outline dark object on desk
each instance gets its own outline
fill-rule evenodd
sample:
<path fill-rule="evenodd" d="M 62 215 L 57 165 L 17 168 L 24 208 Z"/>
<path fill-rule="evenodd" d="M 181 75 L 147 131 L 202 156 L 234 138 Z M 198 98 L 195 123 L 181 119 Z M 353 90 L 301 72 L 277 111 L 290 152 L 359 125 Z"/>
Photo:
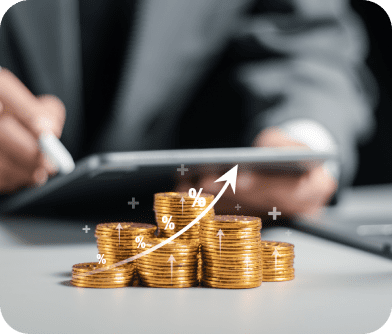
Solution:
<path fill-rule="evenodd" d="M 328 214 L 322 221 L 318 222 L 299 220 L 294 221 L 292 226 L 301 231 L 311 234 L 359 249 L 366 251 L 392 259 L 392 237 L 386 233 L 370 233 L 373 231 L 378 230 L 382 231 L 388 228 L 380 229 L 380 225 L 387 226 L 391 224 L 391 218 L 386 215 L 383 217 L 376 217 L 371 219 L 367 216 L 361 217 L 356 216 L 350 217 L 346 217 L 335 214 Z"/>

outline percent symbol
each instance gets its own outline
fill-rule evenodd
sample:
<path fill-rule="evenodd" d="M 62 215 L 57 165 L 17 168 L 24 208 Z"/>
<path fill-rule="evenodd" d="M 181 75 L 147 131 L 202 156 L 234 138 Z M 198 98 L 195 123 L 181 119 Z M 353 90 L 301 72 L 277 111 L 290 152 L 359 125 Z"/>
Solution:
<path fill-rule="evenodd" d="M 200 197 L 200 195 L 202 191 L 203 188 L 200 188 L 199 192 L 196 195 L 196 190 L 195 188 L 191 188 L 189 191 L 189 197 L 193 198 L 195 199 L 192 205 L 193 208 L 196 204 L 197 203 L 200 207 L 204 207 L 206 204 L 206 200 L 204 197 Z"/>
<path fill-rule="evenodd" d="M 138 244 L 137 248 L 142 247 L 140 248 L 145 248 L 145 242 L 144 244 L 143 239 L 144 237 L 139 236 L 135 238 L 135 240 Z"/>
<path fill-rule="evenodd" d="M 104 264 L 106 263 L 106 259 L 104 259 L 104 254 L 100 255 L 102 254 L 98 254 L 97 257 L 98 261 L 99 259 L 99 264 L 103 263 Z"/>
<path fill-rule="evenodd" d="M 169 217 L 169 220 L 167 216 L 163 216 L 162 218 L 162 222 L 166 224 L 165 229 L 166 230 L 168 226 L 169 228 L 169 229 L 173 230 L 175 227 L 175 225 L 172 221 L 171 223 L 172 216 Z"/>

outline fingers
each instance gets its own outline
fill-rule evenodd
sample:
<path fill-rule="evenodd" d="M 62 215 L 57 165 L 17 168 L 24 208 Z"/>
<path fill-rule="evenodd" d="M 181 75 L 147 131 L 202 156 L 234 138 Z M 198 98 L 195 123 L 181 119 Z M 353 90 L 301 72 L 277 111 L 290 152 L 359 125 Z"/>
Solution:
<path fill-rule="evenodd" d="M 319 218 L 326 204 L 329 203 L 334 193 L 337 191 L 338 185 L 337 181 L 328 174 L 321 166 L 312 170 L 312 172 L 308 174 L 308 178 L 302 182 L 304 182 L 302 186 L 298 188 L 297 193 L 294 194 L 294 196 L 298 196 L 299 200 L 307 204 L 302 210 L 297 212 L 299 214 L 308 218 L 309 219 L 314 220 Z"/>
<path fill-rule="evenodd" d="M 43 167 L 47 174 L 51 175 L 51 176 L 56 174 L 58 172 L 58 168 L 51 160 L 47 158 L 41 153 L 41 155 L 39 159 L 39 165 Z"/>
<path fill-rule="evenodd" d="M 8 193 L 19 189 L 26 186 L 30 186 L 45 183 L 47 179 L 47 173 L 41 168 L 35 169 L 37 170 L 31 169 L 22 168 L 18 165 L 17 165 L 12 161 L 7 159 L 4 155 L 0 155 L 0 192 L 4 193 Z"/>
<path fill-rule="evenodd" d="M 54 97 L 44 96 L 37 99 L 24 85 L 16 76 L 9 71 L 3 68 L 0 72 L 0 100 L 6 113 L 14 117 L 30 131 L 35 138 L 38 138 L 41 133 L 49 130 L 55 132 L 59 137 L 61 134 L 61 130 L 64 123 L 65 113 L 65 109 L 60 100 Z"/>
<path fill-rule="evenodd" d="M 1 154 L 18 166 L 22 166 L 27 170 L 37 169 L 39 166 L 40 151 L 36 140 L 30 132 L 26 131 L 24 127 L 13 117 L 8 115 L 6 116 L 0 116 L 0 150 Z"/>
<path fill-rule="evenodd" d="M 53 174 L 58 170 L 40 151 L 37 141 L 40 135 L 45 132 L 50 132 L 60 138 L 65 121 L 65 108 L 62 102 L 58 98 L 48 95 L 41 96 L 37 98 L 25 87 L 21 81 L 9 71 L 3 68 L 0 73 L 0 192 L 8 191 L 28 185 L 45 183 L 49 175 Z"/>
<path fill-rule="evenodd" d="M 52 95 L 43 95 L 38 97 L 38 100 L 42 107 L 40 111 L 40 122 L 44 124 L 39 125 L 43 128 L 50 129 L 59 139 L 60 137 L 64 126 L 66 115 L 66 110 L 64 105 L 61 100 L 56 97 Z"/>
<path fill-rule="evenodd" d="M 42 130 L 39 125 L 39 121 L 35 115 L 39 115 L 39 105 L 37 100 L 33 94 L 21 83 L 17 77 L 7 70 L 3 68 L 0 72 L 0 98 L 5 108 L 7 113 L 11 114 L 22 123 L 25 127 L 31 131 L 37 139 Z"/>
<path fill-rule="evenodd" d="M 216 213 L 239 214 L 265 215 L 275 207 L 281 212 L 283 216 L 292 216 L 300 214 L 304 214 L 314 216 L 321 211 L 324 206 L 330 199 L 337 188 L 337 183 L 324 171 L 322 167 L 318 167 L 300 176 L 284 175 L 264 175 L 256 172 L 248 171 L 239 171 L 237 179 L 236 193 L 234 194 L 229 187 L 215 206 Z M 180 183 L 178 189 L 184 191 L 188 191 L 192 187 L 199 189 L 203 187 L 203 192 L 216 195 L 221 190 L 223 183 L 215 183 L 214 181 L 222 175 L 214 172 L 200 177 L 197 183 L 185 182 Z M 235 209 L 236 204 L 241 205 L 241 211 Z"/>
<path fill-rule="evenodd" d="M 63 103 L 56 97 L 51 95 L 45 95 L 37 97 L 42 107 L 40 117 L 40 122 L 45 123 L 40 127 L 50 129 L 54 135 L 60 138 L 64 125 L 66 116 L 65 107 Z M 42 165 L 49 175 L 54 175 L 58 170 L 57 166 L 54 165 L 51 160 L 46 158 L 42 155 L 40 160 L 40 164 Z"/>
<path fill-rule="evenodd" d="M 24 186 L 30 186 L 34 184 L 41 184 L 45 183 L 48 177 L 48 173 L 41 161 L 43 158 L 35 139 L 16 119 L 8 115 L 0 117 L 0 192 L 9 192 L 20 188 Z"/>

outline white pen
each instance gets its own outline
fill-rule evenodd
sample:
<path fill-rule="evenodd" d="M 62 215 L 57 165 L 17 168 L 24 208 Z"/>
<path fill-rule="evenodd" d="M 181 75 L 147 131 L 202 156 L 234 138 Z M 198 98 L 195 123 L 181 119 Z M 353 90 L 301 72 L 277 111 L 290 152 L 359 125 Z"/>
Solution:
<path fill-rule="evenodd" d="M 58 169 L 59 173 L 64 174 L 68 174 L 72 172 L 75 168 L 75 164 L 73 159 L 71 155 L 68 151 L 60 141 L 55 135 L 49 132 L 44 132 L 46 133 L 41 134 L 38 141 L 40 146 L 41 150 L 47 157 Z"/>

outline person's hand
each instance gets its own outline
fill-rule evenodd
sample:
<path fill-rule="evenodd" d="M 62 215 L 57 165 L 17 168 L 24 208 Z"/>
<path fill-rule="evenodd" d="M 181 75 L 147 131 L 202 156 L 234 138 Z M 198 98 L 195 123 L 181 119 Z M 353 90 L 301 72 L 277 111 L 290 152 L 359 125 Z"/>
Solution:
<path fill-rule="evenodd" d="M 222 214 L 253 215 L 266 216 L 274 207 L 285 216 L 303 215 L 313 218 L 319 214 L 324 206 L 331 198 L 337 188 L 337 181 L 321 166 L 315 166 L 306 172 L 299 174 L 271 171 L 259 172 L 241 169 L 239 165 L 236 190 L 235 194 L 228 188 L 225 193 L 215 206 L 215 213 Z M 219 182 L 214 183 L 224 172 L 221 167 L 211 168 L 205 168 L 198 177 L 191 178 L 186 181 L 179 181 L 177 191 L 188 191 L 190 187 L 203 188 L 203 192 L 217 195 L 223 184 Z M 254 141 L 254 146 L 263 147 L 302 146 L 306 145 L 294 141 L 277 128 L 270 128 L 261 132 Z M 237 210 L 236 205 L 242 207 Z"/>
<path fill-rule="evenodd" d="M 0 194 L 12 192 L 22 187 L 26 186 L 39 185 L 45 183 L 49 175 L 56 173 L 56 168 L 44 156 L 39 149 L 38 142 L 39 135 L 44 132 L 51 132 L 58 137 L 61 135 L 65 120 L 65 108 L 62 102 L 56 97 L 47 95 L 36 97 L 9 71 L 3 68 L 0 71 Z"/>

